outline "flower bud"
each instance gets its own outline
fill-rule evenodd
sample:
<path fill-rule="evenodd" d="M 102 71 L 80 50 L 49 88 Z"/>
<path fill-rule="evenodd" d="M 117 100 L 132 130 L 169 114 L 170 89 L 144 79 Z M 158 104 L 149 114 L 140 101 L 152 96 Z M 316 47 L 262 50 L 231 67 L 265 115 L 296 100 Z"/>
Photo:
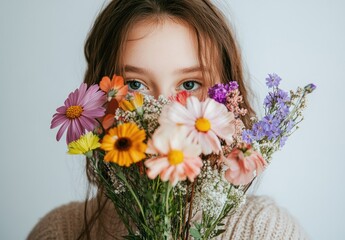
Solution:
<path fill-rule="evenodd" d="M 306 86 L 304 88 L 307 93 L 311 93 L 312 92 L 316 89 L 316 85 L 312 83 L 311 83 Z"/>

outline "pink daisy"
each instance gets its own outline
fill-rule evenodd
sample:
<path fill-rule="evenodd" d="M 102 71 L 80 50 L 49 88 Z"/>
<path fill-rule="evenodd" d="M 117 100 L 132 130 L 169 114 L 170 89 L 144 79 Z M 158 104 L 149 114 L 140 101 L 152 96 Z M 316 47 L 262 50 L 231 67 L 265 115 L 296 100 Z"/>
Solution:
<path fill-rule="evenodd" d="M 162 181 L 170 181 L 171 185 L 175 186 L 178 181 L 184 180 L 188 177 L 189 181 L 193 181 L 200 172 L 200 168 L 203 166 L 202 161 L 199 156 L 201 153 L 201 149 L 199 145 L 192 142 L 191 138 L 187 137 L 187 129 L 184 127 L 177 127 L 169 125 L 171 126 L 158 127 L 153 136 L 149 141 L 146 153 L 151 154 L 158 154 L 158 156 L 145 161 L 144 165 L 148 168 L 147 172 L 148 178 L 155 179 L 159 174 Z"/>
<path fill-rule="evenodd" d="M 99 89 L 98 85 L 93 85 L 88 88 L 86 83 L 82 83 L 78 89 L 73 92 L 69 94 L 68 98 L 65 100 L 64 105 L 56 109 L 57 113 L 54 114 L 51 123 L 51 129 L 56 127 L 62 125 L 58 131 L 56 137 L 58 142 L 67 128 L 67 138 L 66 136 L 67 144 L 78 139 L 85 133 L 85 130 L 92 131 L 96 124 L 97 123 L 96 118 L 102 117 L 105 112 L 105 108 L 101 107 L 106 101 L 106 97 L 102 91 L 98 91 Z"/>
<path fill-rule="evenodd" d="M 230 154 L 225 158 L 223 160 L 224 164 L 229 168 L 225 172 L 225 177 L 227 181 L 235 185 L 244 185 L 249 183 L 253 180 L 255 176 L 259 175 L 264 169 L 267 163 L 260 154 L 253 150 L 250 145 L 249 145 L 242 149 L 236 148 L 232 150 Z"/>
<path fill-rule="evenodd" d="M 190 136 L 193 142 L 197 142 L 201 145 L 203 154 L 218 153 L 221 151 L 221 147 L 219 138 L 224 139 L 229 144 L 231 144 L 233 140 L 233 135 L 235 132 L 235 126 L 231 123 L 234 119 L 234 114 L 228 111 L 226 107 L 222 104 L 217 102 L 211 98 L 207 98 L 204 102 L 200 102 L 198 98 L 192 96 L 187 98 L 186 102 L 186 106 L 184 106 L 178 102 L 173 102 L 165 107 L 159 120 L 160 124 L 163 125 L 169 123 L 186 126 L 188 130 L 188 136 Z"/>

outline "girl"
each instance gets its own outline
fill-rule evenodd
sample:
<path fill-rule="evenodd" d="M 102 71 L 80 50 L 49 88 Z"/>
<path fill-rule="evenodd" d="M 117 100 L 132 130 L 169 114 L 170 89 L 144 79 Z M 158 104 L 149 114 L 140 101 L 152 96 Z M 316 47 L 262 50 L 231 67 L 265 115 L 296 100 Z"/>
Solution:
<path fill-rule="evenodd" d="M 129 90 L 157 96 L 162 95 L 169 96 L 184 90 L 203 99 L 206 95 L 207 89 L 216 83 L 236 80 L 244 100 L 243 106 L 250 112 L 243 120 L 248 126 L 250 116 L 255 115 L 248 98 L 248 87 L 245 85 L 240 53 L 230 28 L 219 10 L 209 0 L 113 0 L 109 4 L 97 18 L 86 42 L 85 51 L 87 66 L 84 82 L 91 84 L 99 83 L 103 76 L 111 76 L 115 74 L 124 76 Z M 58 208 L 47 214 L 36 226 L 29 235 L 28 239 L 119 239 L 126 234 L 125 228 L 116 215 L 111 202 L 106 198 L 102 187 L 96 180 L 91 171 L 86 171 L 90 182 L 98 187 L 97 197 L 82 203 L 75 202 Z M 296 222 L 285 212 L 276 206 L 272 200 L 264 197 L 252 197 L 247 198 L 247 203 L 233 215 L 226 220 L 227 231 L 221 235 L 219 239 L 306 239 L 305 235 Z"/>

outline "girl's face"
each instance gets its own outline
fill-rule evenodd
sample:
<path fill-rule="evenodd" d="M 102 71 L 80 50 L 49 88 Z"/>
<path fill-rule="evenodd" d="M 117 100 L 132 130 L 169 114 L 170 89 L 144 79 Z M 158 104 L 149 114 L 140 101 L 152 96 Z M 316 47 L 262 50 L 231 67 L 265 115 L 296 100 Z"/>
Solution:
<path fill-rule="evenodd" d="M 167 97 L 184 90 L 189 91 L 194 95 L 201 96 L 209 86 L 204 80 L 198 56 L 198 45 L 196 35 L 187 25 L 176 22 L 172 20 L 166 20 L 162 23 L 155 24 L 145 21 L 137 23 L 131 30 L 125 46 L 124 56 L 125 76 L 126 82 L 130 91 L 137 91 L 157 97 L 162 94 Z"/>

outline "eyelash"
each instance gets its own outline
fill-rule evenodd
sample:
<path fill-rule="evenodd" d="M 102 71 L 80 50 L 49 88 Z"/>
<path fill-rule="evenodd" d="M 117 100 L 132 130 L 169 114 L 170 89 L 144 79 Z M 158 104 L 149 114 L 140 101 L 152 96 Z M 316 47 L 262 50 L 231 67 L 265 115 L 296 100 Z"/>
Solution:
<path fill-rule="evenodd" d="M 133 89 L 130 85 L 134 83 L 138 83 L 145 87 L 147 91 L 148 88 L 143 83 L 139 81 L 134 79 L 129 79 L 131 80 L 126 80 L 126 85 L 128 85 L 129 90 L 132 91 L 143 91 L 139 88 L 137 89 Z"/>
<path fill-rule="evenodd" d="M 193 80 L 187 80 L 189 81 L 184 81 L 186 82 L 181 83 L 179 87 L 179 90 L 190 91 L 195 91 L 199 89 L 202 85 L 200 82 Z M 192 83 L 194 84 L 192 88 L 192 89 L 181 89 L 180 87 L 184 86 L 182 87 L 186 88 L 187 87 L 183 85 L 188 83 Z M 199 87 L 195 89 L 195 84 L 199 85 L 197 86 Z"/>
<path fill-rule="evenodd" d="M 195 80 L 188 80 L 183 82 L 176 88 L 180 91 L 195 91 L 199 89 L 202 85 L 201 83 Z M 129 90 L 132 91 L 143 91 L 148 90 L 148 87 L 143 83 L 135 79 L 128 79 L 130 80 L 126 80 L 126 85 L 128 85 Z M 190 89 L 186 89 L 186 86 L 183 86 L 188 83 L 192 83 L 194 84 L 192 88 Z M 141 87 L 136 86 L 135 88 L 132 84 L 138 84 L 139 82 L 140 86 Z M 196 88 L 195 84 L 199 85 L 198 86 L 196 89 L 195 86 Z M 139 88 L 143 87 L 146 89 L 141 89 Z"/>

